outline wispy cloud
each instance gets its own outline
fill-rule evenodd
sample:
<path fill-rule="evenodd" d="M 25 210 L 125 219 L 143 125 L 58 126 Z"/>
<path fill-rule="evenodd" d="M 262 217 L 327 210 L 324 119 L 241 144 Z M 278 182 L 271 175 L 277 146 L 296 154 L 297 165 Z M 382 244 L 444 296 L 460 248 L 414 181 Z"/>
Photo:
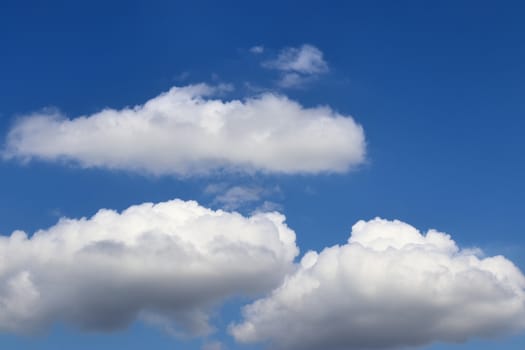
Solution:
<path fill-rule="evenodd" d="M 255 46 L 251 47 L 249 51 L 254 54 L 259 54 L 263 53 L 265 49 L 264 50 L 264 46 L 260 45 Z"/>
<path fill-rule="evenodd" d="M 203 345 L 201 348 L 201 350 L 226 350 L 225 346 L 221 342 L 217 341 L 211 341 L 203 344 Z"/>
<path fill-rule="evenodd" d="M 245 208 L 251 208 L 257 211 L 274 211 L 280 208 L 280 205 L 269 200 L 266 199 L 269 197 L 273 197 L 282 193 L 278 186 L 268 187 L 253 185 L 236 185 L 231 187 L 224 183 L 222 184 L 212 184 L 207 186 L 204 192 L 214 196 L 212 204 L 226 210 L 235 210 Z"/>
<path fill-rule="evenodd" d="M 300 47 L 292 47 L 286 48 L 281 51 L 276 59 L 264 62 L 263 66 L 268 68 L 275 69 L 287 72 L 296 72 L 304 74 L 318 74 L 328 71 L 328 66 L 323 57 L 323 52 L 314 46 L 305 44 Z"/>
<path fill-rule="evenodd" d="M 277 57 L 274 59 L 263 62 L 262 66 L 269 69 L 273 69 L 283 72 L 278 84 L 283 87 L 299 87 L 312 80 L 321 74 L 328 72 L 329 68 L 327 63 L 321 50 L 311 45 L 306 44 L 299 47 L 291 47 L 281 50 Z"/>
<path fill-rule="evenodd" d="M 242 206 L 246 204 L 260 201 L 261 198 L 264 192 L 264 189 L 260 187 L 251 187 L 235 186 L 228 189 L 223 193 L 217 195 L 214 200 L 215 203 L 228 210 L 232 210 L 237 209 Z"/>

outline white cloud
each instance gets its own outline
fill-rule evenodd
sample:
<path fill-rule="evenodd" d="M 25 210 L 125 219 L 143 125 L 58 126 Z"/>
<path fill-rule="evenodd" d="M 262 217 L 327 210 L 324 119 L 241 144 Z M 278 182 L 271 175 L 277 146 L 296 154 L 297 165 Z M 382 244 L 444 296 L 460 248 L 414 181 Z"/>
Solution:
<path fill-rule="evenodd" d="M 286 73 L 282 75 L 280 80 L 278 81 L 278 85 L 284 88 L 287 88 L 298 87 L 302 86 L 308 82 L 312 80 L 310 76 L 306 76 L 296 73 Z"/>
<path fill-rule="evenodd" d="M 214 202 L 221 205 L 224 209 L 233 210 L 238 208 L 246 204 L 260 201 L 264 193 L 264 189 L 260 187 L 235 186 L 230 188 L 225 192 L 220 194 L 215 198 Z"/>
<path fill-rule="evenodd" d="M 278 70 L 282 72 L 278 85 L 284 88 L 300 87 L 311 81 L 321 74 L 328 72 L 329 68 L 327 63 L 324 59 L 322 51 L 311 45 L 306 44 L 299 47 L 291 47 L 283 49 L 275 59 L 263 62 L 262 66 L 266 68 Z"/>
<path fill-rule="evenodd" d="M 279 186 L 269 187 L 265 187 L 254 185 L 239 185 L 230 187 L 226 184 L 210 184 L 205 188 L 204 193 L 215 195 L 212 204 L 217 205 L 226 210 L 236 210 L 248 206 L 260 203 L 259 211 L 266 209 L 265 211 L 274 211 L 279 208 L 278 204 L 268 201 L 263 201 L 264 198 L 281 193 Z"/>
<path fill-rule="evenodd" d="M 138 106 L 121 110 L 105 109 L 95 114 L 69 119 L 57 112 L 38 113 L 21 119 L 9 132 L 3 157 L 25 160 L 38 159 L 48 161 L 71 161 L 83 167 L 96 167 L 127 170 L 159 175 L 170 174 L 182 176 L 201 175 L 219 171 L 279 173 L 283 174 L 333 172 L 344 172 L 363 161 L 365 153 L 365 139 L 363 129 L 350 117 L 339 114 L 327 107 L 306 108 L 284 96 L 267 93 L 254 98 L 226 101 L 208 97 L 219 92 L 216 88 L 201 84 L 172 89 Z"/>
<path fill-rule="evenodd" d="M 283 207 L 280 203 L 275 202 L 268 200 L 264 200 L 260 205 L 255 208 L 254 212 L 270 212 L 275 211 L 282 212 L 284 208 Z"/>
<path fill-rule="evenodd" d="M 448 235 L 432 230 L 423 235 L 411 226 L 402 222 L 376 219 L 368 222 L 360 221 L 353 226 L 352 234 L 347 244 L 328 248 L 319 253 L 310 251 L 302 259 L 300 268 L 267 297 L 259 300 L 243 309 L 244 322 L 230 326 L 230 331 L 238 341 L 245 343 L 268 341 L 273 349 L 338 349 L 394 348 L 419 345 L 435 341 L 460 342 L 472 337 L 490 337 L 525 327 L 525 278 L 512 263 L 501 256 L 483 258 L 473 254 L 473 250 L 460 250 Z"/>
<path fill-rule="evenodd" d="M 256 45 L 258 46 L 254 46 L 250 48 L 250 52 L 254 54 L 260 54 L 264 52 L 264 46 L 260 45 Z"/>
<path fill-rule="evenodd" d="M 285 274 L 289 273 L 298 250 L 295 244 L 295 234 L 284 223 L 284 216 L 276 213 L 266 213 L 245 217 L 237 213 L 210 210 L 190 201 L 174 200 L 157 204 L 147 203 L 131 207 L 120 213 L 109 210 L 101 210 L 91 218 L 63 219 L 49 229 L 39 231 L 29 238 L 24 232 L 17 231 L 9 236 L 0 236 L 0 332 L 16 332 L 25 333 L 45 329 L 58 322 L 71 324 L 81 329 L 107 331 L 124 327 L 137 318 L 161 327 L 174 334 L 194 335 L 207 334 L 211 329 L 209 322 L 211 309 L 226 298 L 240 295 L 247 296 L 267 291 L 279 284 Z"/>
<path fill-rule="evenodd" d="M 295 72 L 303 74 L 319 74 L 328 71 L 328 64 L 325 62 L 322 51 L 311 45 L 306 44 L 299 47 L 291 47 L 283 49 L 275 60 L 268 61 L 263 63 L 263 66 L 268 68 L 275 69 L 287 72 Z"/>

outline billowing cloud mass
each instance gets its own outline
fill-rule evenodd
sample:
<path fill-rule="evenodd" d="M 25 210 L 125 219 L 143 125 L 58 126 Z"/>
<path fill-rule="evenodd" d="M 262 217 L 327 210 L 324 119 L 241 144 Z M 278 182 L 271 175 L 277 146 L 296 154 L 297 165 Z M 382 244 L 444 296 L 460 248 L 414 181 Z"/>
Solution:
<path fill-rule="evenodd" d="M 525 327 L 525 278 L 512 263 L 501 256 L 482 258 L 472 250 L 461 250 L 448 235 L 432 230 L 423 235 L 413 227 L 403 222 L 375 219 L 367 222 L 359 221 L 353 227 L 351 236 L 346 244 L 327 248 L 320 253 L 308 252 L 302 259 L 300 268 L 266 298 L 258 300 L 244 309 L 244 321 L 231 326 L 230 331 L 238 341 L 246 343 L 268 341 L 273 349 L 338 349 L 390 348 L 419 345 L 435 341 L 461 342 L 471 337 L 489 337 Z"/>
<path fill-rule="evenodd" d="M 363 161 L 365 154 L 365 139 L 363 129 L 350 117 L 339 114 L 327 107 L 307 108 L 282 96 L 269 93 L 249 99 L 225 101 L 208 97 L 217 92 L 217 88 L 201 84 L 172 89 L 138 106 L 121 110 L 105 109 L 95 114 L 69 119 L 57 112 L 39 113 L 20 119 L 9 132 L 3 154 L 5 158 L 15 158 L 23 160 L 38 159 L 48 161 L 72 161 L 83 167 L 96 167 L 127 170 L 159 175 L 168 174 L 187 176 L 218 171 L 278 173 L 284 174 L 334 172 L 344 172 Z"/>
<path fill-rule="evenodd" d="M 293 266 L 292 261 L 298 253 L 294 232 L 285 225 L 283 216 L 277 213 L 262 213 L 247 217 L 234 213 L 207 209 L 192 201 L 175 200 L 157 204 L 147 203 L 131 207 L 120 213 L 110 210 L 101 210 L 91 218 L 73 219 L 61 219 L 55 226 L 37 232 L 29 238 L 24 232 L 17 231 L 8 236 L 0 236 L 0 332 L 15 332 L 26 333 L 45 329 L 59 321 L 87 330 L 106 331 L 121 328 L 138 319 L 160 326 L 173 333 L 199 335 L 210 331 L 209 319 L 211 308 L 228 297 L 266 292 L 278 285 Z"/>

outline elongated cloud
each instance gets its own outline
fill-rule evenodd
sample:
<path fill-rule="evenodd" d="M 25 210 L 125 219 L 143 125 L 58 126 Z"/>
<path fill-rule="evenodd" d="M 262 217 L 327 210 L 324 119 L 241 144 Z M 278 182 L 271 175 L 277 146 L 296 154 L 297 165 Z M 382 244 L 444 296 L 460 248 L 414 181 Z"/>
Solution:
<path fill-rule="evenodd" d="M 266 213 L 245 217 L 240 214 L 209 210 L 193 202 L 175 200 L 157 204 L 147 203 L 131 207 L 120 213 L 109 210 L 101 210 L 91 218 L 73 219 L 61 219 L 54 227 L 39 231 L 29 238 L 24 232 L 16 231 L 10 237 L 0 236 L 0 332 L 29 332 L 45 329 L 57 322 L 69 323 L 82 329 L 105 331 L 121 328 L 138 319 L 158 325 L 174 333 L 198 335 L 210 332 L 209 313 L 212 307 L 229 297 L 265 292 L 279 284 L 285 274 L 291 271 L 293 258 L 298 254 L 294 233 L 284 223 L 284 217 L 276 213 Z"/>
<path fill-rule="evenodd" d="M 8 133 L 4 157 L 24 160 L 37 159 L 48 161 L 73 161 L 83 167 L 93 167 L 128 170 L 160 175 L 167 174 L 186 176 L 207 174 L 217 171 L 278 173 L 289 174 L 301 173 L 344 172 L 363 161 L 365 153 L 365 139 L 362 127 L 350 117 L 339 114 L 327 107 L 307 108 L 280 95 L 268 94 L 244 100 L 225 101 L 206 97 L 217 92 L 217 88 L 204 85 L 194 85 L 180 88 L 175 87 L 141 105 L 120 110 L 106 109 L 96 114 L 69 119 L 58 113 L 41 113 L 22 118 Z"/>
<path fill-rule="evenodd" d="M 267 297 L 244 308 L 244 322 L 230 326 L 231 332 L 238 341 L 247 343 L 263 341 L 269 342 L 272 349 L 292 349 L 327 350 L 394 348 L 419 345 L 435 341 L 461 342 L 471 337 L 489 337 L 525 327 L 525 277 L 512 263 L 501 256 L 481 258 L 472 251 L 460 249 L 448 235 L 432 230 L 423 235 L 410 225 L 397 221 L 377 219 L 368 222 L 360 221 L 353 226 L 352 234 L 346 245 L 329 247 L 318 253 L 310 251 L 302 259 L 300 268 Z"/>

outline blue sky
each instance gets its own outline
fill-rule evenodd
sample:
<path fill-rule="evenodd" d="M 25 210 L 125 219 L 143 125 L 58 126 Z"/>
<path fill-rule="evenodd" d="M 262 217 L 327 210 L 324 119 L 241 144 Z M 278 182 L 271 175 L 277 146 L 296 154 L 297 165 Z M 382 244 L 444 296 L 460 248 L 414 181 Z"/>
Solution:
<path fill-rule="evenodd" d="M 240 2 L 127 2 L 25 2 L 3 1 L 0 5 L 0 130 L 4 147 L 10 131 L 29 115 L 57 109 L 68 118 L 92 115 L 106 108 L 121 109 L 143 103 L 174 87 L 201 83 L 230 86 L 215 97 L 224 101 L 249 98 L 265 92 L 293 99 L 305 110 L 322 105 L 341 115 L 350 116 L 363 127 L 366 140 L 366 158 L 344 171 L 282 173 L 278 171 L 222 172 L 201 175 L 171 173 L 153 174 L 142 171 L 83 166 L 67 161 L 11 158 L 0 161 L 0 233 L 6 236 L 19 229 L 31 234 L 56 224 L 60 217 L 90 217 L 103 207 L 119 211 L 142 202 L 164 202 L 176 198 L 198 201 L 201 205 L 215 209 L 231 206 L 246 215 L 265 201 L 286 215 L 287 225 L 295 231 L 301 253 L 347 242 L 353 223 L 378 217 L 406 222 L 424 232 L 431 228 L 450 234 L 460 248 L 480 247 L 487 256 L 503 255 L 523 271 L 525 267 L 524 213 L 525 207 L 524 122 L 525 26 L 522 19 L 525 9 L 519 2 L 457 1 L 345 2 L 266 2 L 259 4 Z M 227 349 L 261 348 L 235 342 L 226 329 L 231 322 L 240 322 L 240 307 L 254 300 L 232 298 L 214 309 L 213 324 L 218 331 L 205 337 L 179 339 L 140 321 L 116 332 L 85 332 L 66 322 L 53 322 L 50 329 L 29 336 L 0 332 L 0 343 L 7 349 L 112 348 L 200 349 L 219 341 Z M 433 343 L 419 348 L 440 350 L 505 348 L 523 349 L 525 338 L 521 333 L 489 339 L 470 339 L 465 344 Z M 276 63 L 290 48 L 298 50 L 306 44 L 320 51 L 326 69 L 290 69 Z M 228 203 L 219 197 L 235 186 L 256 192 L 254 202 Z M 302 78 L 290 86 L 282 82 L 286 74 L 297 73 Z M 262 52 L 252 52 L 255 46 L 262 46 Z"/>

